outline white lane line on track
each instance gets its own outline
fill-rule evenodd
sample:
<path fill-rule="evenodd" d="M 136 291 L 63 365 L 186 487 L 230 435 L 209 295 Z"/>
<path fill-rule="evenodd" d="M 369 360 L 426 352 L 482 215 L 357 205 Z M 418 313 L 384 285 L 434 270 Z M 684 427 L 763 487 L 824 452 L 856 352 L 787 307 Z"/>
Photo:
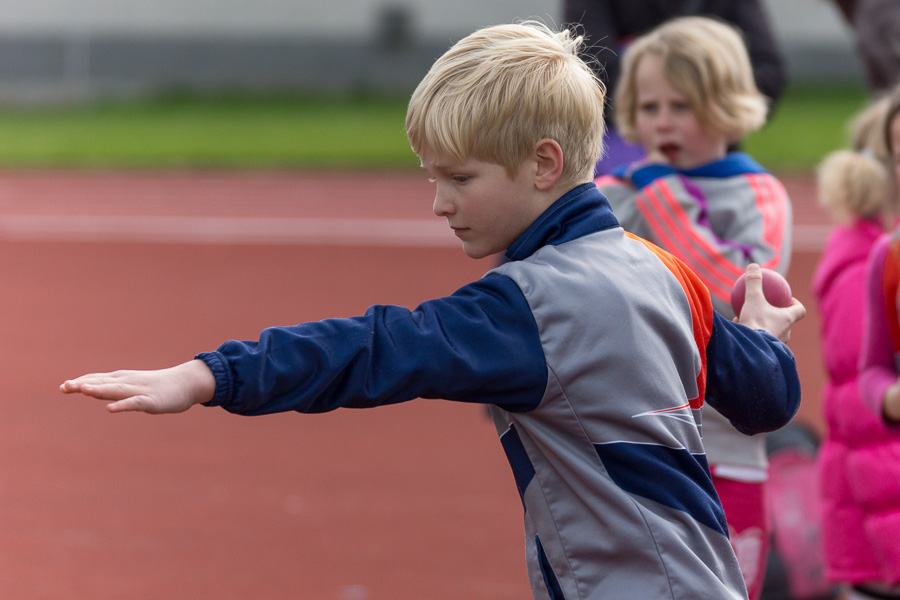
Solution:
<path fill-rule="evenodd" d="M 271 217 L 144 216 L 30 215 L 0 215 L 0 241 L 42 241 L 120 243 L 237 244 L 317 245 L 395 247 L 459 247 L 460 243 L 443 220 Z M 822 249 L 832 227 L 828 225 L 795 225 L 793 229 L 793 251 L 816 252 Z"/>
<path fill-rule="evenodd" d="M 10 241 L 45 241 L 123 243 L 240 244 L 316 245 L 407 247 L 458 247 L 460 243 L 443 220 L 267 217 L 140 216 L 31 215 L 0 215 L 0 239 Z"/>

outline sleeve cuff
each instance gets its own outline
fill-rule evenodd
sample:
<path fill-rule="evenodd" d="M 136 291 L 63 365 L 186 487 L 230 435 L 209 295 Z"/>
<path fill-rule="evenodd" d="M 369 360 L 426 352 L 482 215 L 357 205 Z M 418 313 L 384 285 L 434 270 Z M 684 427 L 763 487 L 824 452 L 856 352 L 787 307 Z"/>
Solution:
<path fill-rule="evenodd" d="M 197 360 L 202 360 L 213 373 L 216 384 L 215 392 L 213 399 L 203 404 L 205 406 L 223 406 L 232 400 L 234 388 L 232 374 L 223 355 L 218 352 L 204 352 L 193 357 Z"/>

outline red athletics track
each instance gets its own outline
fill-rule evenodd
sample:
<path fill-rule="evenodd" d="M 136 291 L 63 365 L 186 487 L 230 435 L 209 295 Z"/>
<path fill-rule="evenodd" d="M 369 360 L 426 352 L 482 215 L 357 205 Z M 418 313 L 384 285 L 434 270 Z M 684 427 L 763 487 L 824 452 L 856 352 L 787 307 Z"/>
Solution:
<path fill-rule="evenodd" d="M 527 598 L 520 501 L 491 423 L 481 408 L 427 400 L 374 410 L 245 418 L 201 407 L 177 416 L 108 415 L 100 402 L 58 394 L 60 381 L 91 370 L 168 367 L 229 338 L 254 338 L 263 326 L 360 313 L 371 303 L 414 305 L 480 276 L 493 262 L 466 259 L 453 235 L 431 213 L 431 188 L 422 175 L 255 173 L 206 173 L 0 172 L 0 338 L 3 342 L 4 380 L 0 431 L 0 598 L 27 600 L 181 599 L 496 600 Z M 799 178 L 787 182 L 797 207 L 797 250 L 790 277 L 796 295 L 809 306 L 808 281 L 822 238 L 824 220 L 812 204 L 810 182 Z M 815 311 L 794 329 L 794 342 L 806 389 L 801 418 L 821 428 L 817 400 L 821 384 Z"/>

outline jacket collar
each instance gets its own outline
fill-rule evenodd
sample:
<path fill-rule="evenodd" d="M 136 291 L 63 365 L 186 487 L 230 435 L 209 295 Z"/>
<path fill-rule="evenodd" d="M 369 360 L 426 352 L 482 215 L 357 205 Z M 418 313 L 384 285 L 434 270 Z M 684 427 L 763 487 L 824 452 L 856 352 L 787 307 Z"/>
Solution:
<path fill-rule="evenodd" d="M 609 202 L 600 192 L 593 183 L 586 183 L 574 188 L 565 194 L 544 211 L 510 247 L 504 255 L 510 261 L 521 260 L 528 257 L 540 248 L 547 245 L 558 245 L 589 234 L 619 226 L 619 222 L 613 214 Z"/>
<path fill-rule="evenodd" d="M 656 179 L 670 174 L 677 173 L 690 177 L 728 178 L 740 175 L 765 173 L 767 171 L 747 154 L 742 152 L 731 152 L 721 159 L 692 169 L 679 170 L 669 165 L 659 164 L 651 164 L 634 169 L 629 164 L 621 165 L 613 170 L 612 174 L 620 178 L 629 178 L 629 172 L 633 173 L 635 184 L 642 187 Z"/>

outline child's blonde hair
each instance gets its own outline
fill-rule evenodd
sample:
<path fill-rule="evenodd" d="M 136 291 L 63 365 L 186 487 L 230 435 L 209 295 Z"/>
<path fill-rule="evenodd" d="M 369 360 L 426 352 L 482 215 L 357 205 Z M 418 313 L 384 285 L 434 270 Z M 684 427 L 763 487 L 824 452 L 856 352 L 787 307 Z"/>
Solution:
<path fill-rule="evenodd" d="M 891 135 L 892 123 L 900 113 L 900 83 L 895 85 L 886 98 L 887 106 L 886 106 L 882 124 L 882 137 L 887 154 L 888 159 L 893 161 L 894 154 L 897 150 L 893 145 L 893 140 Z"/>
<path fill-rule="evenodd" d="M 615 114 L 617 127 L 622 135 L 631 142 L 639 142 L 636 128 L 637 106 L 636 72 L 639 63 L 645 56 L 655 56 L 662 60 L 664 73 L 670 85 L 686 95 L 703 129 L 726 136 L 730 142 L 736 142 L 747 134 L 760 128 L 765 123 L 769 102 L 759 91 L 755 83 L 748 53 L 740 33 L 734 27 L 708 17 L 682 17 L 668 21 L 635 40 L 625 51 L 622 61 L 622 70 L 615 97 Z"/>
<path fill-rule="evenodd" d="M 885 120 L 889 107 L 889 96 L 884 96 L 872 102 L 851 121 L 851 143 L 854 150 L 871 153 L 877 159 L 885 162 L 889 160 L 888 146 L 883 133 Z"/>
<path fill-rule="evenodd" d="M 556 33 L 540 22 L 528 22 L 484 28 L 462 39 L 437 60 L 413 93 L 407 112 L 406 129 L 411 146 L 416 153 L 431 152 L 442 158 L 462 163 L 471 158 L 502 165 L 512 177 L 540 139 L 549 138 L 560 144 L 564 159 L 560 182 L 571 186 L 591 181 L 595 164 L 602 152 L 604 88 L 591 69 L 578 55 L 583 39 L 566 30 Z"/>
<path fill-rule="evenodd" d="M 891 94 L 885 95 L 871 102 L 849 122 L 852 150 L 840 150 L 827 155 L 817 168 L 817 179 L 819 200 L 837 222 L 845 222 L 854 218 L 878 219 L 884 227 L 889 225 L 898 213 L 898 185 L 893 174 L 890 131 L 891 122 L 900 111 L 900 86 Z"/>
<path fill-rule="evenodd" d="M 827 155 L 817 168 L 817 185 L 820 204 L 829 210 L 834 220 L 838 222 L 847 222 L 855 218 L 860 218 L 881 220 L 888 218 L 891 208 L 888 201 L 890 196 L 887 171 L 884 164 L 869 153 L 852 150 L 838 150 Z"/>

